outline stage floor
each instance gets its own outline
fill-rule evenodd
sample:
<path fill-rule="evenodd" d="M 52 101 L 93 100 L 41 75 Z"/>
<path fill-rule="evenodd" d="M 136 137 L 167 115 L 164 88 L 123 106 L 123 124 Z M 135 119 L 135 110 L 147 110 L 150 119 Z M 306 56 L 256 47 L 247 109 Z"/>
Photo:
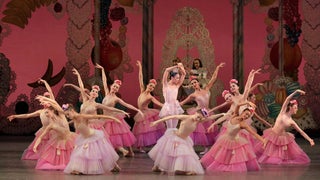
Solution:
<path fill-rule="evenodd" d="M 255 172 L 235 173 L 237 172 L 224 172 L 193 176 L 173 176 L 163 173 L 155 173 L 151 171 L 153 164 L 152 160 L 145 154 L 137 152 L 135 158 L 128 158 L 120 157 L 119 164 L 122 169 L 120 173 L 116 174 L 92 175 L 69 175 L 59 171 L 43 171 L 34 169 L 36 162 L 34 161 L 23 161 L 19 159 L 23 151 L 29 144 L 32 141 L 33 137 L 28 137 L 0 136 L 0 179 L 7 180 L 86 180 L 104 180 L 108 179 L 121 180 L 142 180 L 173 179 L 171 180 L 181 179 L 185 180 L 190 179 L 194 180 L 211 179 L 221 180 L 225 179 L 230 180 L 275 180 L 279 179 L 284 180 L 316 180 L 320 179 L 320 143 L 319 138 L 315 140 L 316 145 L 311 148 L 307 141 L 303 139 L 297 138 L 298 143 L 311 158 L 311 164 L 307 166 L 277 166 L 273 165 L 263 166 L 261 171 Z"/>

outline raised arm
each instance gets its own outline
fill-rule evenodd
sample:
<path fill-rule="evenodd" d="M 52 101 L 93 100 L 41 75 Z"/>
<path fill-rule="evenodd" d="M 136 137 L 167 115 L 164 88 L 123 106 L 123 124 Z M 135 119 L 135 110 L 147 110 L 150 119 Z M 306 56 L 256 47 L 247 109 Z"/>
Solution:
<path fill-rule="evenodd" d="M 179 81 L 178 84 L 179 88 L 183 83 L 184 81 L 186 76 L 186 72 L 182 63 L 178 63 L 177 67 L 178 65 L 178 67 L 181 71 L 181 76 Z"/>
<path fill-rule="evenodd" d="M 248 96 L 251 91 L 251 87 L 256 73 L 257 74 L 261 72 L 259 71 L 262 69 L 257 69 L 259 70 L 251 70 L 251 72 L 249 73 L 247 81 L 245 87 L 243 95 L 243 100 L 247 100 Z"/>
<path fill-rule="evenodd" d="M 88 96 L 87 92 L 84 91 L 86 90 L 79 88 L 79 87 L 75 85 L 70 83 L 67 83 L 62 86 L 67 87 L 71 87 L 78 91 L 80 93 L 81 93 L 82 99 L 84 94 L 87 100 L 88 98 L 89 100 L 89 94 Z M 83 90 L 84 92 L 82 93 Z"/>
<path fill-rule="evenodd" d="M 293 96 L 299 93 L 302 95 L 306 94 L 305 93 L 305 92 L 299 89 L 296 90 L 288 96 L 287 97 L 284 102 L 281 109 L 280 113 L 285 113 L 288 105 Z"/>
<path fill-rule="evenodd" d="M 213 74 L 206 87 L 205 86 L 205 90 L 207 90 L 207 91 L 212 87 L 215 82 L 216 82 L 218 73 L 220 68 L 225 66 L 225 63 L 220 63 L 216 68 Z"/>
<path fill-rule="evenodd" d="M 52 90 L 50 86 L 47 82 L 48 81 L 42 80 L 44 79 L 39 79 L 39 83 L 43 83 L 45 86 L 50 95 L 50 98 L 54 100 L 55 98 Z"/>
<path fill-rule="evenodd" d="M 214 120 L 221 117 L 225 116 L 225 113 L 218 113 L 220 114 L 215 114 L 210 116 L 204 119 L 206 120 L 203 121 L 207 121 Z"/>
<path fill-rule="evenodd" d="M 97 64 L 96 65 L 95 67 L 99 69 L 101 69 L 101 75 L 104 89 L 105 95 L 106 97 L 109 92 L 109 90 L 107 82 L 107 77 L 104 69 L 101 65 Z"/>
<path fill-rule="evenodd" d="M 139 72 L 138 76 L 140 89 L 140 93 L 144 92 L 145 88 L 143 81 L 143 77 L 142 66 L 140 61 L 137 61 L 136 65 L 138 66 Z"/>
<path fill-rule="evenodd" d="M 262 87 L 263 83 L 256 83 L 255 85 L 250 88 L 250 92 L 254 91 L 257 87 L 261 85 Z"/>
<path fill-rule="evenodd" d="M 72 69 L 73 73 L 73 75 L 74 73 L 77 77 L 79 85 L 80 90 L 81 89 L 80 93 L 81 91 L 81 94 L 83 101 L 87 100 L 87 96 L 84 90 L 85 89 L 84 86 L 83 82 L 79 73 L 75 68 Z"/>
<path fill-rule="evenodd" d="M 162 80 L 163 86 L 167 86 L 168 81 L 167 81 L 169 74 L 169 72 L 178 67 L 176 64 L 175 66 L 173 66 L 166 68 L 163 74 L 163 76 Z"/>

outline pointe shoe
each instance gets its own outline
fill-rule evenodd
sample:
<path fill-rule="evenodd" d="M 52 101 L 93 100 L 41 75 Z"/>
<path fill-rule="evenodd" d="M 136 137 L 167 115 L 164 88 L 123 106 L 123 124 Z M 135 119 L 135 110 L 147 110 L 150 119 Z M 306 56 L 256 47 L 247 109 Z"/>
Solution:
<path fill-rule="evenodd" d="M 139 150 L 140 153 L 146 153 L 146 151 L 141 148 Z"/>
<path fill-rule="evenodd" d="M 152 171 L 155 172 L 162 172 L 158 166 L 153 166 Z"/>
<path fill-rule="evenodd" d="M 81 175 L 84 174 L 78 171 L 73 171 L 69 174 L 76 175 Z"/>
<path fill-rule="evenodd" d="M 115 173 L 120 172 L 121 168 L 117 165 L 110 171 Z"/>
<path fill-rule="evenodd" d="M 200 155 L 203 155 L 208 152 L 208 148 L 205 148 L 205 150 L 201 152 L 200 151 Z"/>

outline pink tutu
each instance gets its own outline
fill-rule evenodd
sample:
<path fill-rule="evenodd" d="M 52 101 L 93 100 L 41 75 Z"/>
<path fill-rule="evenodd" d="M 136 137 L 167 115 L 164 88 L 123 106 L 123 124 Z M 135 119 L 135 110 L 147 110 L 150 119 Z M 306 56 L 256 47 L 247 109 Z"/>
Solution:
<path fill-rule="evenodd" d="M 200 161 L 207 171 L 235 171 L 239 172 L 252 171 L 256 171 L 261 169 L 256 158 L 256 156 L 251 146 L 245 138 L 241 137 L 236 137 L 235 139 L 231 139 L 228 134 L 226 134 L 221 136 L 208 152 L 202 157 Z"/>
<path fill-rule="evenodd" d="M 75 142 L 75 147 L 71 154 L 70 160 L 64 171 L 66 173 L 71 173 L 74 171 L 79 172 L 83 174 L 103 174 L 112 170 L 117 164 L 116 162 L 119 158 L 118 154 L 115 151 L 113 147 L 110 143 L 106 138 L 103 131 L 99 130 L 94 130 L 94 134 L 89 137 L 90 138 L 85 138 L 81 135 L 79 135 Z"/>
<path fill-rule="evenodd" d="M 118 123 L 113 121 L 107 121 L 105 124 L 105 129 L 108 133 L 109 135 L 109 139 L 114 148 L 123 147 L 129 147 L 133 145 L 135 143 L 136 139 L 130 129 L 131 128 L 124 119 L 124 115 L 117 115 L 117 117 L 121 122 L 122 123 Z"/>
<path fill-rule="evenodd" d="M 63 170 L 66 166 L 69 161 L 70 157 L 70 155 L 74 147 L 74 142 L 77 135 L 77 134 L 71 132 L 67 135 L 66 139 L 62 139 L 56 134 L 50 135 L 50 139 L 48 141 L 44 146 L 45 146 L 42 151 L 36 165 L 36 169 L 47 170 Z"/>
<path fill-rule="evenodd" d="M 134 117 L 135 123 L 132 131 L 135 136 L 137 140 L 135 146 L 138 147 L 143 147 L 152 145 L 156 144 L 157 140 L 163 135 L 166 129 L 164 123 L 159 123 L 157 126 L 151 127 L 150 124 L 152 122 L 159 119 L 159 110 L 155 109 L 147 109 L 142 111 L 144 115 L 144 119 L 139 113 Z"/>
<path fill-rule="evenodd" d="M 22 155 L 21 159 L 24 160 L 37 160 L 39 157 L 39 153 L 40 155 L 42 151 L 44 146 L 47 142 L 49 138 L 49 133 L 42 137 L 41 143 L 39 144 L 37 148 L 37 152 L 35 153 L 33 150 L 33 146 L 34 148 L 35 143 L 38 138 L 42 133 L 44 129 L 44 127 L 42 127 L 35 133 L 35 137 L 31 144 L 29 145 L 27 149 L 25 149 Z"/>
<path fill-rule="evenodd" d="M 154 161 L 154 165 L 158 166 L 162 170 L 166 171 L 170 173 L 174 173 L 176 171 L 194 172 L 197 174 L 204 174 L 204 171 L 200 163 L 199 158 L 195 152 L 193 148 L 193 143 L 190 137 L 183 139 L 177 136 L 176 133 L 177 129 L 172 129 L 167 130 L 163 136 L 158 140 L 156 145 L 152 148 L 148 154 L 150 158 Z"/>
<path fill-rule="evenodd" d="M 90 119 L 88 126 L 91 128 L 98 130 L 102 130 L 100 131 L 104 132 L 105 137 L 108 139 L 109 139 L 109 135 L 104 126 L 105 126 L 106 122 L 107 121 L 96 119 Z"/>
<path fill-rule="evenodd" d="M 308 156 L 299 146 L 295 141 L 295 139 L 294 135 L 288 132 L 286 132 L 282 134 L 275 134 L 271 128 L 264 130 L 263 137 L 268 141 L 266 146 L 264 150 L 262 147 L 262 143 L 258 142 L 255 147 L 256 155 L 257 153 L 259 163 L 266 164 L 309 164 L 310 160 Z"/>

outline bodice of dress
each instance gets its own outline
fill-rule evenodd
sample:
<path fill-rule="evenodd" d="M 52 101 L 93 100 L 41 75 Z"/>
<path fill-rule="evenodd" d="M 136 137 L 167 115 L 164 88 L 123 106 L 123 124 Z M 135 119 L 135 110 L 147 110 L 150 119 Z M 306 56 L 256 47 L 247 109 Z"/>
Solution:
<path fill-rule="evenodd" d="M 81 106 L 80 108 L 80 112 L 84 114 L 95 114 L 97 113 L 97 109 L 96 108 L 92 103 L 88 102 L 84 102 Z"/>
<path fill-rule="evenodd" d="M 197 104 L 198 107 L 203 108 L 208 108 L 209 104 L 210 95 L 210 91 L 208 91 L 208 92 L 200 94 L 196 96 L 195 95 L 195 100 Z"/>
<path fill-rule="evenodd" d="M 164 88 L 163 89 L 163 94 L 165 101 L 165 102 L 169 103 L 173 103 L 173 102 L 177 101 L 178 90 L 179 89 L 173 86 L 168 86 Z"/>
<path fill-rule="evenodd" d="M 43 110 L 41 111 L 39 116 L 43 127 L 44 127 L 48 126 L 50 122 L 50 118 L 47 117 L 45 113 L 45 110 Z"/>
<path fill-rule="evenodd" d="M 236 139 L 238 135 L 238 134 L 241 129 L 239 124 L 236 124 L 234 125 L 230 123 L 232 122 L 228 121 L 227 124 L 227 132 L 228 136 L 232 139 Z"/>

